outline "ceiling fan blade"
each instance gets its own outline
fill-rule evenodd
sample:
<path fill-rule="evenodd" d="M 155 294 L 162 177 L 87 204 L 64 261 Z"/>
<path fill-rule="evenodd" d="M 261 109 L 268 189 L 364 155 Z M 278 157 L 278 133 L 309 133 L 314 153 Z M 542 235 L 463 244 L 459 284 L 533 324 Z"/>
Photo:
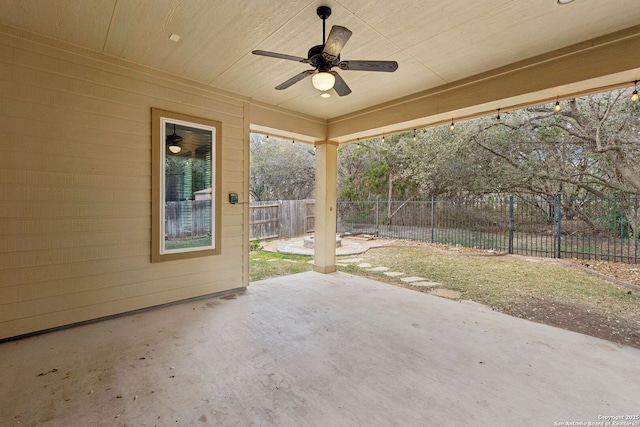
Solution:
<path fill-rule="evenodd" d="M 260 50 L 255 50 L 251 52 L 254 53 L 252 54 L 276 58 L 290 60 L 298 62 L 307 63 L 310 61 L 306 58 L 290 55 Z"/>
<path fill-rule="evenodd" d="M 349 39 L 352 34 L 350 30 L 345 27 L 339 26 L 333 26 L 325 43 L 322 55 L 326 61 L 330 62 L 336 59 L 340 53 L 346 43 Z"/>
<path fill-rule="evenodd" d="M 311 75 L 314 74 L 315 70 L 305 70 L 277 86 L 274 88 L 277 90 L 282 90 L 287 88 L 298 82 L 306 77 Z"/>
<path fill-rule="evenodd" d="M 352 92 L 348 85 L 346 83 L 337 72 L 333 71 L 329 72 L 334 75 L 335 79 L 334 89 L 339 96 L 345 96 L 351 93 Z"/>
<path fill-rule="evenodd" d="M 354 60 L 350 61 L 346 60 L 339 63 L 339 68 L 342 70 L 371 71 L 386 72 L 392 72 L 396 71 L 398 67 L 398 63 L 395 61 L 370 61 Z"/>

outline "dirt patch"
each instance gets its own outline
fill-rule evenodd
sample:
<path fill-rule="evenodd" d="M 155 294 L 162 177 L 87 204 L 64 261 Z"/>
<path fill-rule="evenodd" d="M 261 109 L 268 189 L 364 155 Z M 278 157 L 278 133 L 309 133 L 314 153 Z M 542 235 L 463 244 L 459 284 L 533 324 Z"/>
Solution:
<path fill-rule="evenodd" d="M 567 259 L 563 261 L 583 268 L 589 271 L 612 278 L 624 283 L 633 285 L 640 290 L 640 265 L 617 262 L 613 262 L 598 260 L 589 260 Z"/>
<path fill-rule="evenodd" d="M 439 251 L 450 254 L 455 254 L 471 256 L 495 256 L 506 255 L 508 252 L 502 252 L 489 249 L 471 248 L 458 245 L 450 245 L 446 244 L 422 242 L 398 239 L 378 239 L 367 242 L 371 248 L 384 247 L 400 247 L 423 248 L 431 250 Z"/>
<path fill-rule="evenodd" d="M 616 315 L 610 314 L 602 311 L 596 307 L 590 308 L 583 305 L 554 301 L 531 299 L 519 299 L 504 307 L 498 307 L 499 311 L 518 317 L 588 335 L 607 340 L 616 343 L 640 348 L 640 324 Z"/>

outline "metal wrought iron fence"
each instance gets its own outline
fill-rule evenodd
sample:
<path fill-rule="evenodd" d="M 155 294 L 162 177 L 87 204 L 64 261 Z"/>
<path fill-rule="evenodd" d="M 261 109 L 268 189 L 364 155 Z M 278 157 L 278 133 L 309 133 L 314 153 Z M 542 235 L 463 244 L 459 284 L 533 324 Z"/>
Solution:
<path fill-rule="evenodd" d="M 640 262 L 639 243 L 639 195 L 625 195 L 609 198 L 566 198 L 559 195 L 552 198 L 489 197 L 474 199 L 411 201 L 338 201 L 338 233 L 370 234 L 383 238 L 393 238 L 458 245 L 532 256 L 563 258 L 598 259 L 636 263 Z"/>

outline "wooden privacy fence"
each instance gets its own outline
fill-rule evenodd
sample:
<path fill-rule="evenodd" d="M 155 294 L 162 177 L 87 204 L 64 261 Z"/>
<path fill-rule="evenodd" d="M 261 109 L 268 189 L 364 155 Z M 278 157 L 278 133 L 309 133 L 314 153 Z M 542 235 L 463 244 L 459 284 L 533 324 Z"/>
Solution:
<path fill-rule="evenodd" d="M 189 200 L 185 201 L 176 201 L 166 202 L 165 209 L 165 238 L 171 240 L 193 238 L 206 236 L 211 234 L 211 200 Z"/>
<path fill-rule="evenodd" d="M 268 201 L 251 202 L 249 210 L 250 212 L 250 240 L 279 239 L 286 239 L 300 236 L 314 231 L 315 223 L 315 202 L 312 198 L 303 200 L 290 200 Z"/>

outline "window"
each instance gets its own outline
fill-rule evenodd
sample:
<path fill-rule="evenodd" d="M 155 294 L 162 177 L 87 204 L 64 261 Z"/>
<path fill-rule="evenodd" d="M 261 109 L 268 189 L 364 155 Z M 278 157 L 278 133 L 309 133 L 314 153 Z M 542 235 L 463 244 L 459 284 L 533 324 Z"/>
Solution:
<path fill-rule="evenodd" d="M 215 121 L 193 117 L 152 108 L 152 149 L 153 163 L 152 180 L 152 262 L 154 262 L 220 254 L 220 157 L 221 123 Z"/>

